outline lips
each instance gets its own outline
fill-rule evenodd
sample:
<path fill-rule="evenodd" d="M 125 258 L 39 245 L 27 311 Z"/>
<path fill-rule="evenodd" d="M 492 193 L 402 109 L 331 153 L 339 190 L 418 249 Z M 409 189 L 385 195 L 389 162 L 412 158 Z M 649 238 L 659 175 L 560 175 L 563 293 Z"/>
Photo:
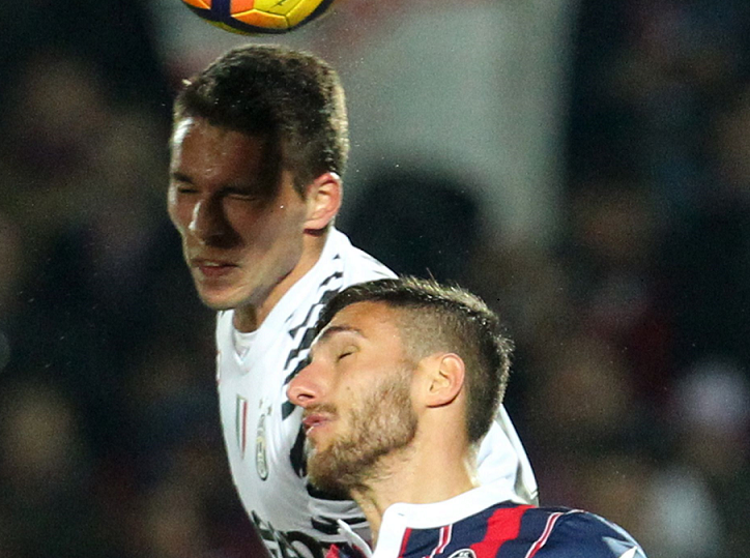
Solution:
<path fill-rule="evenodd" d="M 312 413 L 303 417 L 302 421 L 305 431 L 305 433 L 308 437 L 314 429 L 318 428 L 327 424 L 331 422 L 331 417 L 320 413 Z"/>
<path fill-rule="evenodd" d="M 235 264 L 228 262 L 219 260 L 203 259 L 192 259 L 192 266 L 200 272 L 205 278 L 216 278 L 221 277 L 229 273 L 239 267 Z"/>

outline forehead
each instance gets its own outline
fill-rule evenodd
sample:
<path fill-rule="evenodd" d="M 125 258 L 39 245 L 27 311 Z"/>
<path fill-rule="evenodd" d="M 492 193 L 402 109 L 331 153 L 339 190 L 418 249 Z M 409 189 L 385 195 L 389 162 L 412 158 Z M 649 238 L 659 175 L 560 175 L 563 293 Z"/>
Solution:
<path fill-rule="evenodd" d="M 185 118 L 176 124 L 172 138 L 170 170 L 173 176 L 179 177 L 209 191 L 220 191 L 224 188 L 240 188 L 270 200 L 282 195 L 290 196 L 295 191 L 292 172 L 283 170 L 281 158 L 277 144 L 262 135 L 251 135 L 224 127 L 212 125 L 204 118 Z"/>
<path fill-rule="evenodd" d="M 337 312 L 321 333 L 318 342 L 326 342 L 342 334 L 349 333 L 359 336 L 373 343 L 401 344 L 401 332 L 399 326 L 399 311 L 381 302 L 367 302 L 354 303 Z"/>
<path fill-rule="evenodd" d="M 273 144 L 263 136 L 250 135 L 226 128 L 212 125 L 205 119 L 189 117 L 176 123 L 171 142 L 171 153 L 172 165 L 196 167 L 204 170 L 245 172 L 258 170 L 273 154 Z"/>

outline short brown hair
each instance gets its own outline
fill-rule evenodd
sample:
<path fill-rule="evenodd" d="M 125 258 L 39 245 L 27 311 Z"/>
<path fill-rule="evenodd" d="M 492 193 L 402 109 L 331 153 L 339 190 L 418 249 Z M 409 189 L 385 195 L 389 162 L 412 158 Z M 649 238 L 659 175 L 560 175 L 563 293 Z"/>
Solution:
<path fill-rule="evenodd" d="M 283 165 L 294 173 L 295 189 L 303 195 L 305 185 L 321 174 L 329 171 L 344 175 L 349 149 L 348 128 L 344 91 L 337 73 L 324 61 L 311 54 L 276 45 L 256 45 L 250 44 L 230 50 L 186 82 L 186 86 L 177 96 L 173 112 L 174 127 L 183 119 L 193 117 L 204 118 L 212 125 L 255 136 L 261 136 L 277 143 L 281 150 Z"/>

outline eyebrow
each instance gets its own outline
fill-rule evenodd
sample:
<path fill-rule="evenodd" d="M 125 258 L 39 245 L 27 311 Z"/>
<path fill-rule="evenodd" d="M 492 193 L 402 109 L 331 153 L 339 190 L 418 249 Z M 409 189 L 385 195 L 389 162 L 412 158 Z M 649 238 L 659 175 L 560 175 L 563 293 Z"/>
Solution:
<path fill-rule="evenodd" d="M 268 194 L 265 192 L 259 192 L 259 188 L 256 184 L 250 183 L 228 183 L 221 188 L 221 191 L 227 193 L 236 192 L 251 195 L 255 194 L 261 197 Z M 169 172 L 170 180 L 193 185 L 194 182 L 191 176 L 178 170 Z"/>
<path fill-rule="evenodd" d="M 182 172 L 178 171 L 171 171 L 170 174 L 170 179 L 182 182 L 191 183 L 192 183 L 192 179 L 187 175 Z"/>
<path fill-rule="evenodd" d="M 343 333 L 352 333 L 361 337 L 365 337 L 364 336 L 363 332 L 358 328 L 351 326 L 342 325 L 338 326 L 330 326 L 324 330 L 318 339 L 318 343 L 324 341 L 328 341 L 332 336 Z"/>
<path fill-rule="evenodd" d="M 350 333 L 363 338 L 365 337 L 362 331 L 358 328 L 352 326 L 341 325 L 337 326 L 329 326 L 321 333 L 315 341 L 310 352 L 312 356 L 316 346 L 318 346 L 323 343 L 328 343 L 331 339 L 334 336 L 346 333 Z"/>

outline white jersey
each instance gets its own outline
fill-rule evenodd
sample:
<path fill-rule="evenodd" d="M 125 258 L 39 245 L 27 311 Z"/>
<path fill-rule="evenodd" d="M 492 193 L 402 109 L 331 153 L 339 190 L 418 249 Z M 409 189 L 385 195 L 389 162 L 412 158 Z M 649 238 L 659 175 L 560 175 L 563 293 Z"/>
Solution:
<path fill-rule="evenodd" d="M 342 541 L 337 521 L 342 520 L 367 539 L 367 525 L 361 512 L 352 501 L 326 498 L 306 482 L 304 460 L 304 434 L 301 428 L 301 409 L 295 407 L 286 397 L 287 384 L 304 367 L 313 338 L 315 324 L 322 307 L 336 293 L 348 286 L 370 280 L 394 277 L 392 272 L 375 259 L 353 246 L 344 234 L 334 229 L 330 232 L 319 262 L 283 296 L 257 330 L 249 334 L 240 333 L 233 326 L 233 311 L 218 312 L 216 333 L 217 349 L 217 378 L 222 426 L 233 479 L 244 507 L 257 528 L 271 554 L 276 557 L 324 557 L 323 546 Z M 509 419 L 503 410 L 480 449 L 479 474 L 481 482 L 504 480 L 522 503 L 536 501 L 536 484 L 524 451 Z"/>

